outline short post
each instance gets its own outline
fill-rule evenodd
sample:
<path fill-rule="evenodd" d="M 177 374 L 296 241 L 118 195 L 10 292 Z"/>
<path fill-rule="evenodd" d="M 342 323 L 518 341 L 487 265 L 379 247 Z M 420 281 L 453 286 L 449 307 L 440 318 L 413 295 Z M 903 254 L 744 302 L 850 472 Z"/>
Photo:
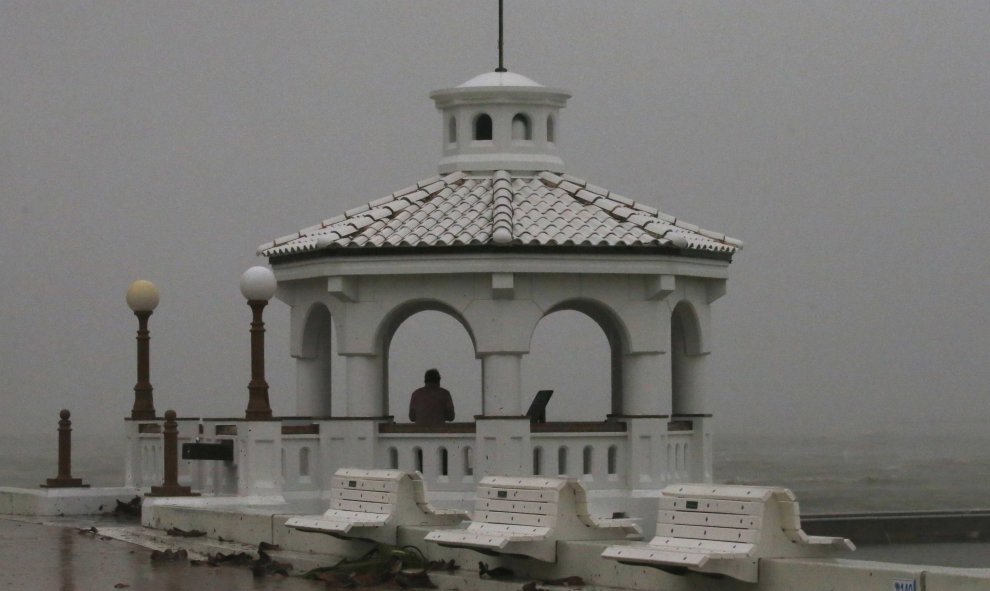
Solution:
<path fill-rule="evenodd" d="M 252 311 L 251 338 L 251 380 L 248 387 L 249 399 L 245 414 L 246 420 L 272 420 L 272 413 L 268 393 L 268 386 L 265 376 L 265 359 L 263 310 L 276 291 L 276 280 L 271 270 L 265 267 L 256 266 L 245 271 L 241 278 L 240 285 L 241 291 Z"/>
<path fill-rule="evenodd" d="M 137 381 L 134 387 L 135 398 L 130 417 L 135 420 L 152 420 L 156 419 L 153 401 L 153 388 L 150 382 L 150 335 L 148 329 L 148 320 L 159 302 L 159 292 L 152 282 L 144 280 L 138 280 L 131 284 L 126 295 L 127 303 L 139 320 L 139 328 L 137 334 Z"/>
<path fill-rule="evenodd" d="M 82 483 L 82 479 L 71 477 L 71 427 L 70 412 L 63 408 L 60 412 L 60 418 L 58 430 L 58 474 L 56 478 L 48 478 L 42 487 L 49 488 L 86 488 L 90 486 Z"/>
<path fill-rule="evenodd" d="M 165 414 L 163 433 L 164 477 L 162 486 L 151 486 L 151 493 L 146 496 L 159 497 L 200 496 L 196 493 L 192 493 L 190 487 L 178 485 L 178 428 L 175 411 L 169 409 Z"/>

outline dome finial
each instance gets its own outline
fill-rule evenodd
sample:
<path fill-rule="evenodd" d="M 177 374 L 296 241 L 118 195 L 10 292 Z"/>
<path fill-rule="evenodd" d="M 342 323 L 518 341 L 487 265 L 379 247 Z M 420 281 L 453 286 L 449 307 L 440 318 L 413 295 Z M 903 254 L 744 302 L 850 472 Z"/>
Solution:
<path fill-rule="evenodd" d="M 498 4 L 499 10 L 499 24 L 498 47 L 498 53 L 499 61 L 498 66 L 495 71 L 498 72 L 508 72 L 504 65 L 503 21 L 503 0 L 499 0 Z"/>

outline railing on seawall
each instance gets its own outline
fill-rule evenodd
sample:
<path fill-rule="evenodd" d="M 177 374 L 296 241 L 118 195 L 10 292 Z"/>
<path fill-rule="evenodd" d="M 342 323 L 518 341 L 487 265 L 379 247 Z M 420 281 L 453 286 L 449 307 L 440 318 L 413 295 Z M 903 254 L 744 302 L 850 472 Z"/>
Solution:
<path fill-rule="evenodd" d="M 271 421 L 184 418 L 179 420 L 179 442 L 219 443 L 227 439 L 234 451 L 231 460 L 180 460 L 178 481 L 206 495 L 293 494 L 319 495 L 328 492 L 333 472 L 342 467 L 390 468 L 422 472 L 428 491 L 466 497 L 473 493 L 477 480 L 490 471 L 478 453 L 481 443 L 475 423 L 454 423 L 433 427 L 395 423 L 388 419 L 287 417 Z M 520 464 L 525 475 L 565 476 L 580 479 L 589 490 L 609 494 L 638 490 L 650 493 L 674 482 L 702 482 L 711 480 L 711 435 L 708 415 L 685 416 L 611 419 L 599 422 L 558 422 L 530 424 Z M 145 487 L 159 484 L 163 475 L 161 421 L 128 421 L 127 485 Z"/>

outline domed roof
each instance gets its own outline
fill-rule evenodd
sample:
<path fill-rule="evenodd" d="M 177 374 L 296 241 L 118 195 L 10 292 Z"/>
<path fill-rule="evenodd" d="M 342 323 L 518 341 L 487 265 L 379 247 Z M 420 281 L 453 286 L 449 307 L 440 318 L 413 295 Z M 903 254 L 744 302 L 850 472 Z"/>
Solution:
<path fill-rule="evenodd" d="M 470 79 L 457 87 L 460 88 L 485 87 L 501 86 L 512 87 L 541 87 L 544 86 L 527 77 L 517 73 L 511 72 L 487 72 Z"/>

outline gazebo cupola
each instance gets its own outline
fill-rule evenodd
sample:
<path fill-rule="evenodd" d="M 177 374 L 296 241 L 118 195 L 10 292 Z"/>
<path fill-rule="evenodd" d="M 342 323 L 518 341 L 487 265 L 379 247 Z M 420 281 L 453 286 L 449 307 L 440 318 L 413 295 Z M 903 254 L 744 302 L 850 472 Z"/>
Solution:
<path fill-rule="evenodd" d="M 537 171 L 563 172 L 564 166 L 557 150 L 559 112 L 570 95 L 562 90 L 545 87 L 518 73 L 495 71 L 476 76 L 457 87 L 434 91 L 430 95 L 443 115 L 443 154 L 438 171 L 443 174 L 459 171 L 483 171 L 504 170 L 516 172 Z"/>

